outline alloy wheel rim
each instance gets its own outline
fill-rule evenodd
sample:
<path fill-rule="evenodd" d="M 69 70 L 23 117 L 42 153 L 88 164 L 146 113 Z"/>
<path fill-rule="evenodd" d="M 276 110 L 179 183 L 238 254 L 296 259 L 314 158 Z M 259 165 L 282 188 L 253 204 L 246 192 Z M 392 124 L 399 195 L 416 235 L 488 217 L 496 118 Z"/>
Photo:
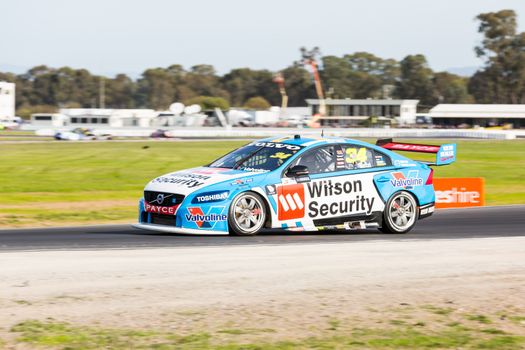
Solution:
<path fill-rule="evenodd" d="M 413 198 L 409 195 L 403 193 L 396 196 L 392 201 L 390 205 L 388 218 L 390 224 L 395 230 L 399 231 L 403 231 L 409 228 L 414 222 L 416 218 L 416 204 Z"/>
<path fill-rule="evenodd" d="M 249 195 L 243 195 L 235 202 L 234 207 L 234 219 L 237 226 L 243 231 L 247 233 L 251 233 L 256 231 L 261 228 L 264 222 L 264 216 L 262 204 L 256 197 Z"/>

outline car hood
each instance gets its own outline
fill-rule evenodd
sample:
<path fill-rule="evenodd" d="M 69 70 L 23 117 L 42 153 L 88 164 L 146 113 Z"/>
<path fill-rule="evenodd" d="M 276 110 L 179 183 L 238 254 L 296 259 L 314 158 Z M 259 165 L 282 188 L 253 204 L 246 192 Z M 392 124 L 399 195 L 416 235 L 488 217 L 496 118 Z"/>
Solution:
<path fill-rule="evenodd" d="M 144 189 L 147 191 L 151 191 L 173 193 L 187 195 L 210 185 L 216 184 L 225 181 L 232 180 L 230 181 L 239 180 L 244 177 L 251 177 L 261 174 L 259 173 L 249 172 L 224 168 L 219 168 L 200 167 L 169 173 L 158 177 L 149 182 Z"/>

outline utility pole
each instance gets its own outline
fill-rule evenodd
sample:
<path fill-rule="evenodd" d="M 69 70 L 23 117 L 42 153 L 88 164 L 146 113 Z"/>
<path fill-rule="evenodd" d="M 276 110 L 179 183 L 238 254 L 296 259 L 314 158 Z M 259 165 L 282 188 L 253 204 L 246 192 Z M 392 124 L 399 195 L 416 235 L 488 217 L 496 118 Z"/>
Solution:
<path fill-rule="evenodd" d="M 321 55 L 318 47 L 314 47 L 312 50 L 308 50 L 302 46 L 301 50 L 302 58 L 302 64 L 311 68 L 312 73 L 316 91 L 319 101 L 319 109 L 318 114 L 314 116 L 311 122 L 311 127 L 319 127 L 320 125 L 317 120 L 326 115 L 326 103 L 318 68 L 318 62 L 316 58 Z"/>
<path fill-rule="evenodd" d="M 288 97 L 286 93 L 285 86 L 285 81 L 283 76 L 281 73 L 277 73 L 273 78 L 273 82 L 277 83 L 279 88 L 280 93 L 282 98 L 281 109 L 280 114 L 283 115 L 287 107 L 288 101 Z"/>
<path fill-rule="evenodd" d="M 105 109 L 105 78 L 101 76 L 100 78 L 99 85 L 99 108 L 104 109 Z"/>

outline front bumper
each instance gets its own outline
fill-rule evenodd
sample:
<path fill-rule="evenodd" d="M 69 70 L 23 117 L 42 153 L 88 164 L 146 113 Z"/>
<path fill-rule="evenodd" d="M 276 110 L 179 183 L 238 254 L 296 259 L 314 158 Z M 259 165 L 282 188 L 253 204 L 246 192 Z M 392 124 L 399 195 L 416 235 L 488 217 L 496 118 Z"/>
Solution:
<path fill-rule="evenodd" d="M 191 235 L 226 235 L 230 234 L 226 231 L 211 230 L 193 229 L 164 225 L 138 223 L 131 226 L 140 229 L 160 232 L 169 233 L 173 233 Z"/>

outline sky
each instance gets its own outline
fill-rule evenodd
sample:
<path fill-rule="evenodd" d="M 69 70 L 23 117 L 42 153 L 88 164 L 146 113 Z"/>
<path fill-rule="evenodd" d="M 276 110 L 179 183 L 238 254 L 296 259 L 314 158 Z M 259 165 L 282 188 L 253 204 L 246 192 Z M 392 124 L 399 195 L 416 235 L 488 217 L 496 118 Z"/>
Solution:
<path fill-rule="evenodd" d="M 525 31 L 525 0 L 324 0 L 320 1 L 276 0 L 253 1 L 245 0 L 19 0 L 0 0 L 0 70 L 23 71 L 35 65 L 44 64 L 52 67 L 69 66 L 75 68 L 86 68 L 96 74 L 113 75 L 117 73 L 126 73 L 136 78 L 147 68 L 167 66 L 178 63 L 187 68 L 197 64 L 212 64 L 221 75 L 233 68 L 245 67 L 275 70 L 284 68 L 300 57 L 299 48 L 319 46 L 323 55 L 342 55 L 359 51 L 367 51 L 384 58 L 401 59 L 409 54 L 424 54 L 435 71 L 483 65 L 472 49 L 482 40 L 477 31 L 476 14 L 512 8 L 518 13 L 518 31 Z"/>

